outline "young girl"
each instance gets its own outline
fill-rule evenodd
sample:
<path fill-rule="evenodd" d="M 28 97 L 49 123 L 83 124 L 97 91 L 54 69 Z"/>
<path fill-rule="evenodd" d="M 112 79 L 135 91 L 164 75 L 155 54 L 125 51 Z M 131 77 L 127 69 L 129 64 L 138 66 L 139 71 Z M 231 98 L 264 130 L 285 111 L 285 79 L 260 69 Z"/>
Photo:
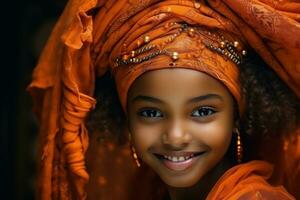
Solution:
<path fill-rule="evenodd" d="M 41 158 L 38 187 L 39 199 L 83 199 L 87 198 L 118 199 L 127 199 L 125 192 L 136 192 L 131 199 L 158 199 L 162 197 L 168 199 L 295 199 L 279 184 L 285 184 L 296 196 L 295 184 L 300 167 L 296 162 L 286 161 L 286 155 L 297 159 L 299 112 L 299 58 L 300 26 L 297 20 L 298 3 L 288 1 L 279 5 L 265 1 L 122 1 L 96 1 L 70 1 L 53 32 L 37 66 L 30 89 L 40 104 L 36 106 L 41 117 Z M 128 157 L 125 151 L 106 141 L 99 144 L 93 134 L 88 135 L 84 125 L 87 114 L 96 105 L 93 96 L 98 96 L 98 103 L 88 122 L 91 132 L 99 132 L 101 138 L 109 132 L 129 140 L 133 158 L 139 170 L 134 168 L 122 159 Z M 292 184 L 287 181 L 285 172 L 296 169 Z M 275 164 L 273 177 L 271 164 L 261 160 L 266 160 Z M 160 180 L 153 179 L 152 171 L 159 176 Z M 90 137 L 90 146 L 88 150 L 88 137 Z M 96 74 L 100 77 L 95 84 Z M 161 188 L 166 188 L 166 194 Z M 141 178 L 136 180 L 129 177 Z"/>

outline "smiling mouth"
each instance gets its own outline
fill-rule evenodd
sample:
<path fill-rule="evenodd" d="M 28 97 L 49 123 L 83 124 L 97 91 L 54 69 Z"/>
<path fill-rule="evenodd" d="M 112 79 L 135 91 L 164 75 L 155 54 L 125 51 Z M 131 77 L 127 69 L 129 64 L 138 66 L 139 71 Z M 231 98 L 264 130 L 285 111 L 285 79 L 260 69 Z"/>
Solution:
<path fill-rule="evenodd" d="M 158 154 L 154 154 L 162 163 L 164 166 L 171 170 L 177 171 L 181 171 L 189 168 L 197 161 L 199 157 L 205 153 L 205 150 L 204 152 L 192 153 L 184 155 L 179 156 L 165 155 Z"/>

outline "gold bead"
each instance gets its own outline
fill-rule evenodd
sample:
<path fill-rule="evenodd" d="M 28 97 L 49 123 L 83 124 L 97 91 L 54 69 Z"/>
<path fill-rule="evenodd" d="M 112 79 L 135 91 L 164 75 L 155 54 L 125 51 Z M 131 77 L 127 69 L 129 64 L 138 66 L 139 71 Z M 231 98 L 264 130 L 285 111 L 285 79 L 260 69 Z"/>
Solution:
<path fill-rule="evenodd" d="M 123 55 L 122 58 L 123 60 L 127 61 L 129 57 L 128 55 Z"/>
<path fill-rule="evenodd" d="M 222 41 L 220 43 L 221 48 L 225 48 L 225 43 L 226 42 Z"/>
<path fill-rule="evenodd" d="M 136 43 L 139 48 L 141 45 L 141 41 L 139 39 Z"/>
<path fill-rule="evenodd" d="M 132 58 L 135 57 L 135 51 L 131 51 L 131 56 Z"/>
<path fill-rule="evenodd" d="M 178 52 L 173 52 L 172 55 L 172 59 L 174 60 L 178 60 L 179 59 L 179 55 Z"/>
<path fill-rule="evenodd" d="M 145 44 L 146 43 L 150 42 L 150 37 L 149 36 L 145 36 L 144 39 Z"/>
<path fill-rule="evenodd" d="M 195 29 L 191 28 L 189 28 L 188 33 L 188 34 L 190 37 L 194 37 L 195 33 Z"/>
<path fill-rule="evenodd" d="M 165 29 L 168 29 L 170 27 L 170 23 L 166 23 L 164 26 Z"/>
<path fill-rule="evenodd" d="M 201 5 L 199 2 L 195 1 L 194 3 L 194 7 L 197 9 L 198 9 L 202 6 Z"/>
<path fill-rule="evenodd" d="M 242 50 L 242 55 L 246 56 L 247 55 L 247 51 L 246 50 Z"/>
<path fill-rule="evenodd" d="M 238 41 L 234 41 L 234 47 L 238 48 L 237 47 L 239 46 L 239 42 Z"/>
<path fill-rule="evenodd" d="M 139 162 L 139 161 L 136 160 L 137 167 L 140 167 L 141 166 Z"/>

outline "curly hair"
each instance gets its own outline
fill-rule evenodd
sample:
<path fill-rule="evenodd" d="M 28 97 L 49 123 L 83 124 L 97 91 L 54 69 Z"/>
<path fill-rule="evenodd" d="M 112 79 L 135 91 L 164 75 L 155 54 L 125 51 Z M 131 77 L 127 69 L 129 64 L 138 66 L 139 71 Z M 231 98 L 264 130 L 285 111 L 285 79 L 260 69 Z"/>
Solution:
<path fill-rule="evenodd" d="M 265 135 L 272 134 L 288 134 L 291 130 L 295 128 L 299 121 L 300 115 L 299 109 L 300 105 L 298 98 L 296 96 L 287 86 L 265 63 L 255 52 L 250 52 L 246 59 L 240 68 L 240 77 L 241 87 L 246 104 L 246 111 L 242 120 L 243 130 L 250 135 L 261 134 Z"/>
<path fill-rule="evenodd" d="M 240 128 L 242 133 L 248 133 L 246 135 L 256 138 L 258 137 L 279 134 L 286 134 L 296 127 L 300 120 L 300 105 L 299 101 L 295 95 L 285 84 L 266 64 L 254 51 L 248 53 L 248 56 L 240 66 L 240 77 L 241 89 L 246 105 L 245 113 L 240 120 Z M 97 80 L 96 85 L 96 94 L 98 103 L 95 109 L 91 114 L 87 122 L 88 127 L 92 132 L 97 131 L 115 133 L 111 135 L 123 137 L 122 132 L 125 125 L 125 118 L 116 90 L 114 81 L 110 74 L 106 72 L 105 76 Z"/>
<path fill-rule="evenodd" d="M 125 142 L 126 138 L 123 133 L 125 126 L 125 115 L 122 108 L 121 104 L 119 100 L 114 80 L 109 71 L 103 76 L 96 80 L 95 94 L 97 102 L 95 109 L 89 114 L 86 124 L 90 134 L 95 133 L 99 133 L 101 138 L 106 137 L 111 137 L 118 140 L 121 143 Z"/>
<path fill-rule="evenodd" d="M 271 156 L 263 156 L 263 153 L 269 152 L 278 153 L 282 150 L 280 148 L 274 149 L 274 146 L 282 145 L 282 137 L 291 133 L 296 129 L 300 121 L 300 103 L 297 96 L 290 89 L 268 66 L 254 51 L 250 51 L 247 56 L 242 65 L 240 65 L 240 79 L 242 95 L 245 100 L 246 107 L 244 115 L 240 118 L 241 132 L 244 139 L 244 146 L 247 150 L 244 155 L 246 160 L 259 159 L 267 159 L 272 162 L 277 159 Z M 265 146 L 265 142 L 272 143 L 273 147 L 269 146 Z"/>

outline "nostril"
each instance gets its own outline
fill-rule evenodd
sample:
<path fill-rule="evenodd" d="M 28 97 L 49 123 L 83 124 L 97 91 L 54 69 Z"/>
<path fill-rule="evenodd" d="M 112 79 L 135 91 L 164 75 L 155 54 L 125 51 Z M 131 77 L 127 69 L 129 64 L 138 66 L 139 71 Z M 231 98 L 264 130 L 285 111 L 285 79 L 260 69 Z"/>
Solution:
<path fill-rule="evenodd" d="M 189 142 L 182 137 L 180 138 L 169 138 L 165 136 L 166 137 L 163 137 L 162 143 L 166 150 L 167 149 L 173 151 L 180 151 L 184 149 L 188 146 Z"/>

